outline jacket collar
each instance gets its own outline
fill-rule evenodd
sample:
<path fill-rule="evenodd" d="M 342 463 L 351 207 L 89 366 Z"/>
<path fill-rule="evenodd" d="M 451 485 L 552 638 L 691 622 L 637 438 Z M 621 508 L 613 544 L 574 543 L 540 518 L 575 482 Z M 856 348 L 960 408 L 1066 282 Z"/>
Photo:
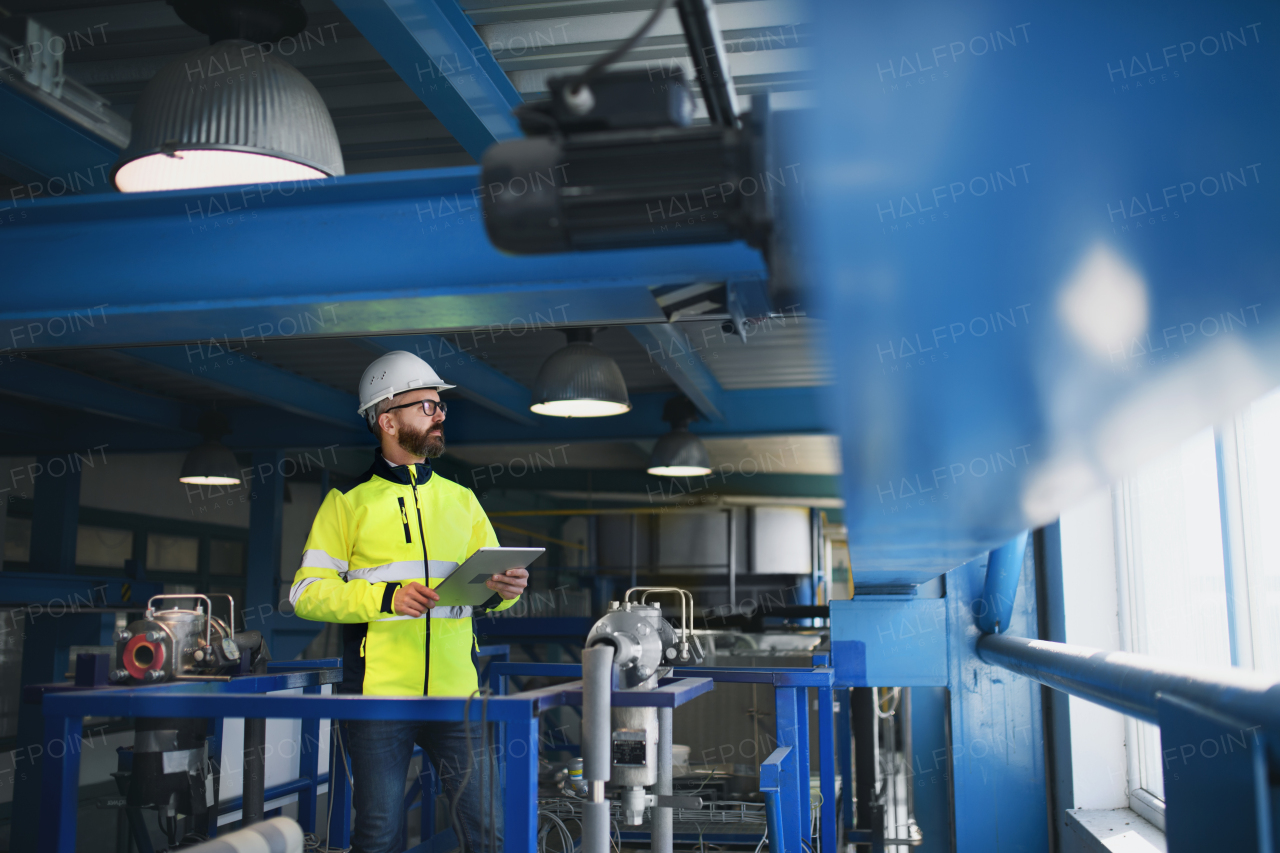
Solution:
<path fill-rule="evenodd" d="M 411 484 L 409 465 L 392 465 L 383 457 L 380 448 L 374 450 L 374 461 L 369 472 L 391 482 L 407 485 Z M 421 463 L 415 463 L 411 466 L 414 468 L 413 476 L 417 485 L 424 485 L 431 477 L 434 472 L 428 460 Z"/>

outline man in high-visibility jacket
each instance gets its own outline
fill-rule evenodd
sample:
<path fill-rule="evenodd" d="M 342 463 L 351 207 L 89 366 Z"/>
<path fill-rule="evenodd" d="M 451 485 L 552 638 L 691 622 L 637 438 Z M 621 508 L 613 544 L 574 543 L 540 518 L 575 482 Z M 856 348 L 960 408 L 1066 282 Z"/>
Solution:
<path fill-rule="evenodd" d="M 419 357 L 399 350 L 376 359 L 361 378 L 359 410 L 380 442 L 372 466 L 354 486 L 326 494 L 314 521 L 289 597 L 299 617 L 343 624 L 343 678 L 337 692 L 384 696 L 469 696 L 477 689 L 476 650 L 471 607 L 436 606 L 439 596 L 431 589 L 480 547 L 498 545 L 496 535 L 472 491 L 433 473 L 429 460 L 443 453 L 446 407 L 438 392 L 450 387 Z M 401 836 L 405 783 L 415 742 L 433 762 L 451 802 L 457 801 L 454 823 L 468 853 L 481 853 L 487 783 L 487 760 L 468 760 L 469 745 L 462 722 L 416 723 L 378 720 L 344 722 L 351 766 L 355 815 L 352 853 L 388 853 L 405 849 Z M 495 593 L 481 609 L 500 610 L 512 606 L 527 584 L 527 570 L 515 569 L 491 577 L 486 585 Z"/>

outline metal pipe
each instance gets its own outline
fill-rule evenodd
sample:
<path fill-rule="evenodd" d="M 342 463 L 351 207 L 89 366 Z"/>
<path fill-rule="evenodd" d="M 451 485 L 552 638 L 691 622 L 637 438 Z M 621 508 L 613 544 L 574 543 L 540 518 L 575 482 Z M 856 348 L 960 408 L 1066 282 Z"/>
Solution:
<path fill-rule="evenodd" d="M 588 799 L 583 805 L 583 826 L 582 847 L 583 853 L 609 853 L 610 841 L 610 803 L 605 798 L 605 784 L 611 777 L 611 700 L 614 648 L 605 642 L 582 650 L 583 684 L 582 703 L 581 752 L 583 760 L 583 775 L 588 787 Z"/>
<path fill-rule="evenodd" d="M 673 708 L 658 708 L 658 735 L 657 780 L 653 791 L 660 796 L 669 796 L 673 794 L 672 746 L 673 736 Z M 673 809 L 668 807 L 654 806 L 651 811 L 652 821 L 651 845 L 653 853 L 673 853 Z"/>
<path fill-rule="evenodd" d="M 1000 547 L 990 552 L 982 597 L 982 606 L 977 618 L 978 626 L 984 633 L 998 633 L 1007 629 L 1012 615 L 1015 597 L 1020 578 L 1029 531 L 1024 530 Z"/>
<path fill-rule="evenodd" d="M 244 724 L 242 827 L 263 821 L 264 816 L 265 796 L 265 742 L 266 720 L 262 718 L 245 718 Z"/>
<path fill-rule="evenodd" d="M 1180 697 L 1247 723 L 1258 724 L 1270 730 L 1280 730 L 1280 684 L 1273 679 L 1247 671 L 1189 667 L 1139 654 L 1106 651 L 1073 645 L 987 633 L 976 641 L 979 656 L 984 662 L 1016 672 L 1038 682 L 1133 717 L 1159 725 L 1157 693 Z M 1273 760 L 1280 761 L 1280 745 L 1268 738 L 1268 748 Z"/>

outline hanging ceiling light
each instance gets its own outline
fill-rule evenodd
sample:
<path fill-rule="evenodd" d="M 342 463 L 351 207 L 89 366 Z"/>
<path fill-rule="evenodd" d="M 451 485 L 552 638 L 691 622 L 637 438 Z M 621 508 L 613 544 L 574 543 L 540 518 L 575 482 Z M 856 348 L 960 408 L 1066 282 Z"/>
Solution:
<path fill-rule="evenodd" d="M 211 411 L 201 416 L 198 427 L 204 438 L 204 442 L 188 452 L 183 462 L 179 478 L 182 483 L 202 485 L 236 485 L 241 483 L 241 468 L 233 453 L 219 441 L 221 437 L 230 431 L 229 424 L 224 415 Z"/>
<path fill-rule="evenodd" d="M 211 46 L 182 55 L 161 69 L 146 85 L 131 116 L 132 135 L 113 170 L 113 181 L 120 191 L 135 192 L 320 179 L 345 174 L 339 142 L 331 117 L 317 90 L 298 69 L 274 54 L 274 42 L 296 35 L 306 26 L 306 14 L 298 0 L 170 0 L 183 21 L 210 37 Z"/>
<path fill-rule="evenodd" d="M 598 417 L 624 414 L 631 409 L 625 381 L 618 365 L 614 360 L 593 346 L 591 329 L 564 330 L 568 344 L 547 358 L 540 369 L 533 386 L 531 410 L 539 414 L 563 417 Z"/>
<path fill-rule="evenodd" d="M 652 475 L 676 477 L 703 476 L 710 474 L 712 470 L 708 451 L 699 437 L 688 430 L 688 425 L 698 418 L 697 410 L 688 397 L 681 395 L 668 400 L 664 406 L 663 419 L 672 425 L 672 430 L 659 439 L 652 450 L 648 472 Z"/>

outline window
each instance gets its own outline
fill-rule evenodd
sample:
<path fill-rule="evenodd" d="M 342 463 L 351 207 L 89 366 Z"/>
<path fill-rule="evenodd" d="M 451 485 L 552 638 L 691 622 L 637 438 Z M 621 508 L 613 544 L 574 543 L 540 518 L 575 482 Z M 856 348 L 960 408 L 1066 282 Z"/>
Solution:
<path fill-rule="evenodd" d="M 210 539 L 210 574 L 217 575 L 242 576 L 244 572 L 246 547 L 244 542 L 232 540 Z"/>
<path fill-rule="evenodd" d="M 199 539 L 195 537 L 175 536 L 150 533 L 147 538 L 147 558 L 146 567 L 148 571 L 191 572 L 198 571 Z"/>
<path fill-rule="evenodd" d="M 6 563 L 26 563 L 30 561 L 31 527 L 32 523 L 30 519 L 9 516 L 6 520 L 4 531 L 4 547 L 3 558 Z"/>
<path fill-rule="evenodd" d="M 133 558 L 133 531 L 97 526 L 79 525 L 77 529 L 76 558 L 76 566 L 121 568 L 125 566 L 125 561 Z"/>
<path fill-rule="evenodd" d="M 1221 427 L 1203 431 L 1113 488 L 1119 625 L 1123 649 L 1196 666 L 1251 668 L 1280 677 L 1280 392 L 1279 388 Z M 1163 759 L 1158 727 L 1127 718 L 1126 735 L 1130 805 L 1138 812 L 1163 827 Z"/>

